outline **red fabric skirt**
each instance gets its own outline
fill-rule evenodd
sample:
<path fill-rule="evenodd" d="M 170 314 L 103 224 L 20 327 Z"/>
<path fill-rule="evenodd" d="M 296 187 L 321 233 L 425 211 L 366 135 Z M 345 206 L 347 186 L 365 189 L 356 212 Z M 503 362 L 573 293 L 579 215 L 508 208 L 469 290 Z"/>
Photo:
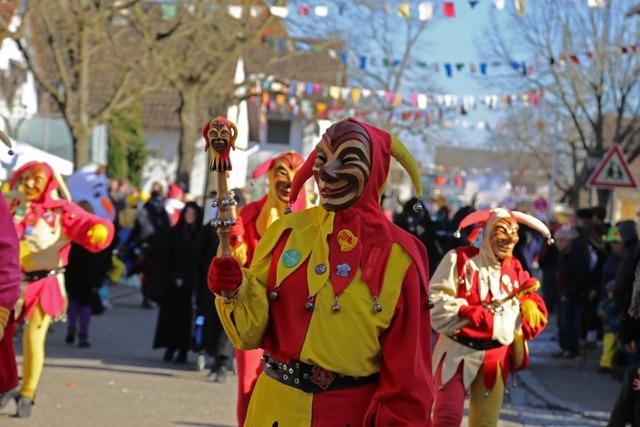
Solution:
<path fill-rule="evenodd" d="M 6 392 L 14 388 L 18 385 L 18 374 L 14 349 L 13 344 L 13 339 L 15 331 L 15 321 L 13 320 L 14 314 L 11 312 L 9 321 L 5 329 L 3 338 L 0 341 L 0 393 Z"/>

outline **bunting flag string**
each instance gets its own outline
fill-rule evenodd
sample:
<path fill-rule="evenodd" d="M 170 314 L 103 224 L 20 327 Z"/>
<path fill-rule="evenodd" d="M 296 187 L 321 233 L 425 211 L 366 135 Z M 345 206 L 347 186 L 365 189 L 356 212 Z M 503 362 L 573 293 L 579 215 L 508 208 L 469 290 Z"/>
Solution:
<path fill-rule="evenodd" d="M 503 69 L 511 70 L 523 75 L 532 75 L 542 68 L 538 59 L 531 62 L 517 60 L 481 62 L 441 62 L 417 60 L 410 59 L 406 64 L 407 68 L 419 68 L 436 73 L 443 73 L 449 78 L 462 74 L 476 76 L 486 76 L 495 75 L 498 69 Z M 281 55 L 295 51 L 327 52 L 331 57 L 338 59 L 347 66 L 363 70 L 379 67 L 398 67 L 402 64 L 400 59 L 391 59 L 365 55 L 343 49 L 338 50 L 330 47 L 322 46 L 298 39 L 272 38 L 263 38 L 262 42 Z M 593 60 L 596 55 L 593 51 L 574 53 L 561 53 L 548 59 L 549 65 L 563 65 L 570 63 L 577 65 L 582 65 L 588 61 Z M 624 55 L 637 54 L 640 50 L 640 42 L 632 45 L 624 45 L 610 46 L 602 48 L 601 52 Z"/>
<path fill-rule="evenodd" d="M 249 81 L 236 89 L 236 97 L 240 99 L 247 98 L 254 104 L 258 102 L 269 111 L 290 115 L 294 117 L 299 116 L 336 119 L 346 111 L 351 115 L 358 115 L 358 111 L 364 111 L 368 114 L 380 115 L 377 120 L 391 115 L 391 121 L 423 121 L 427 126 L 433 122 L 444 123 L 447 115 L 453 113 L 465 116 L 481 107 L 491 110 L 519 105 L 538 107 L 544 96 L 543 90 L 507 95 L 466 95 L 438 94 L 432 95 L 414 92 L 407 94 L 396 92 L 355 87 L 346 87 L 294 80 L 284 81 L 269 77 L 250 75 Z M 371 101 L 377 102 L 378 109 L 372 109 Z"/>
<path fill-rule="evenodd" d="M 294 16 L 324 18 L 337 15 L 342 16 L 346 13 L 347 0 L 339 2 L 331 7 L 325 4 L 314 5 L 310 4 L 295 6 L 291 5 L 283 6 L 254 5 L 232 4 L 228 5 L 208 4 L 207 8 L 214 9 L 225 6 L 229 15 L 235 19 L 253 18 L 273 16 L 283 19 L 290 18 Z M 389 14 L 394 12 L 403 19 L 417 18 L 421 21 L 428 21 L 438 15 L 448 19 L 455 18 L 461 4 L 466 4 L 470 10 L 477 10 L 483 0 L 458 0 L 456 1 L 425 1 L 416 5 L 408 2 L 401 2 L 394 8 L 389 4 L 381 5 Z M 176 6 L 179 0 L 146 0 L 145 3 L 162 5 L 164 19 L 174 19 L 176 15 Z M 526 16 L 528 9 L 528 0 L 509 0 L 519 17 Z M 486 0 L 494 10 L 503 12 L 506 8 L 507 0 Z M 607 0 L 580 0 L 590 8 L 604 8 L 607 4 Z"/>

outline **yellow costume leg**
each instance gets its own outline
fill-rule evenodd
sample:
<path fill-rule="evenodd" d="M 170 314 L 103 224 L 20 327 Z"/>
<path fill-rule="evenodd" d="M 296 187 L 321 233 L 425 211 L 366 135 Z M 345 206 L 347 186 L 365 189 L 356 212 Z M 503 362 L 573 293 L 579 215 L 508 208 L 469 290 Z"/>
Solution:
<path fill-rule="evenodd" d="M 614 361 L 615 353 L 616 349 L 617 337 L 615 333 L 605 333 L 603 337 L 603 345 L 602 354 L 600 359 L 599 366 L 605 368 L 614 368 Z"/>
<path fill-rule="evenodd" d="M 494 388 L 489 392 L 486 388 L 483 379 L 483 369 L 480 370 L 471 386 L 469 416 L 469 427 L 496 427 L 497 425 L 504 394 L 504 385 L 501 376 L 501 370 L 498 366 L 497 378 Z"/>
<path fill-rule="evenodd" d="M 43 312 L 38 304 L 33 311 L 26 326 L 23 337 L 23 381 L 21 395 L 33 400 L 35 396 L 37 387 L 44 364 L 46 335 L 51 321 L 51 317 Z"/>
<path fill-rule="evenodd" d="M 311 425 L 312 415 L 313 394 L 304 392 L 295 388 L 282 384 L 263 373 L 258 377 L 255 389 L 252 394 L 244 427 L 271 427 L 275 425 L 281 427 L 303 427 Z"/>

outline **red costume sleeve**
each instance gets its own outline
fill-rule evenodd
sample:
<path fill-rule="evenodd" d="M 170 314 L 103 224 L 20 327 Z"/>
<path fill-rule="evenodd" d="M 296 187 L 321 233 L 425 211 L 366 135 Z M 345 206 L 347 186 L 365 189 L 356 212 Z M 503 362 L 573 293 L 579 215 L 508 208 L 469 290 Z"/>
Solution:
<path fill-rule="evenodd" d="M 0 194 L 0 231 L 0 265 L 0 306 L 11 310 L 19 296 L 19 288 L 21 281 L 21 271 L 18 258 L 19 256 L 19 243 L 11 215 L 3 197 Z"/>
<path fill-rule="evenodd" d="M 406 274 L 394 317 L 390 326 L 380 338 L 382 353 L 382 365 L 378 387 L 365 416 L 365 426 L 405 426 L 426 427 L 430 426 L 430 416 L 433 399 L 433 386 L 431 364 L 431 336 L 430 321 L 426 295 L 422 289 L 416 267 L 412 264 Z"/>
<path fill-rule="evenodd" d="M 99 252 L 105 249 L 110 245 L 114 235 L 114 227 L 113 223 L 106 219 L 89 213 L 73 203 L 69 203 L 63 207 L 62 223 L 63 231 L 73 242 L 82 246 L 90 252 Z M 107 229 L 109 233 L 109 238 L 103 243 L 95 245 L 91 244 L 88 234 L 89 230 L 96 224 L 103 224 Z"/>

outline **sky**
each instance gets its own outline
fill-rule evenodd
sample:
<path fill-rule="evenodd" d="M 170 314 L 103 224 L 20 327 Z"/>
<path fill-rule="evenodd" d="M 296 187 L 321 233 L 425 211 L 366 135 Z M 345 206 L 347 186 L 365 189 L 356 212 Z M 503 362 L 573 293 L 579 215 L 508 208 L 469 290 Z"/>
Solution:
<path fill-rule="evenodd" d="M 490 15 L 496 15 L 499 22 L 505 22 L 508 17 L 507 10 L 515 8 L 512 0 L 506 0 L 506 11 L 501 11 L 495 8 L 492 0 L 480 0 L 473 9 L 467 0 L 454 0 L 456 16 L 452 18 L 443 17 L 442 1 L 435 1 L 434 19 L 430 22 L 431 26 L 426 29 L 423 41 L 416 49 L 414 57 L 429 63 L 436 62 L 441 64 L 440 72 L 430 71 L 429 80 L 433 91 L 426 91 L 429 95 L 436 94 L 472 95 L 503 94 L 505 90 L 487 87 L 490 77 L 509 70 L 506 68 L 488 67 L 488 77 L 484 77 L 478 71 L 474 76 L 469 70 L 469 63 L 491 62 L 497 58 L 483 58 L 478 50 L 491 23 Z M 461 122 L 465 119 L 469 124 L 484 120 L 494 126 L 505 113 L 505 109 L 491 110 L 479 105 L 478 110 L 465 116 L 451 112 L 447 117 L 458 122 L 445 129 L 436 129 L 438 139 L 459 145 L 486 146 L 487 131 L 464 128 Z M 296 19 L 295 25 L 307 26 L 314 24 L 316 17 L 307 16 L 303 17 L 297 16 L 296 9 L 302 5 L 315 6 L 323 1 L 298 1 L 290 2 L 290 19 Z M 454 69 L 452 78 L 446 76 L 442 63 L 465 63 L 465 68 L 461 71 Z M 367 48 L 359 47 L 357 54 L 361 55 L 380 56 L 378 52 L 360 51 Z M 431 158 L 434 151 L 429 147 L 420 154 Z M 393 8 L 393 14 L 402 1 L 387 1 Z M 413 0 L 413 14 L 417 14 L 417 6 L 420 2 Z M 336 14 L 337 10 L 329 9 L 328 19 Z M 363 25 L 346 22 L 339 25 Z M 398 36 L 399 49 L 404 42 Z M 525 57 L 517 59 L 525 60 Z M 407 88 L 403 92 L 408 93 Z"/>

